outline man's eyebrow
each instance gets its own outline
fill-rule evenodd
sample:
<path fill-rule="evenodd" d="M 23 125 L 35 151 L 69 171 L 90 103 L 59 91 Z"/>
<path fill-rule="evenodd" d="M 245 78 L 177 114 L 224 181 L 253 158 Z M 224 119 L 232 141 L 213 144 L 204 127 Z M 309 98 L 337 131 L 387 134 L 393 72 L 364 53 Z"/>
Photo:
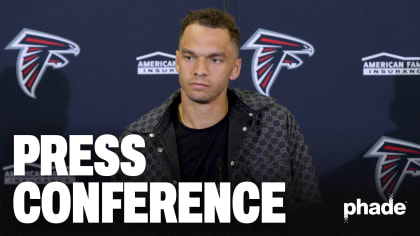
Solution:
<path fill-rule="evenodd" d="M 216 53 L 212 53 L 208 55 L 206 56 L 208 57 L 226 57 L 226 54 L 223 52 L 214 52 Z M 186 49 L 182 49 L 181 52 L 183 54 L 187 54 L 196 55 L 192 50 Z"/>
<path fill-rule="evenodd" d="M 182 49 L 181 53 L 184 54 L 190 54 L 194 55 L 196 54 L 192 51 L 188 49 Z"/>
<path fill-rule="evenodd" d="M 209 55 L 207 56 L 210 57 L 226 57 L 226 54 L 223 52 L 215 52 L 217 53 L 212 53 Z"/>

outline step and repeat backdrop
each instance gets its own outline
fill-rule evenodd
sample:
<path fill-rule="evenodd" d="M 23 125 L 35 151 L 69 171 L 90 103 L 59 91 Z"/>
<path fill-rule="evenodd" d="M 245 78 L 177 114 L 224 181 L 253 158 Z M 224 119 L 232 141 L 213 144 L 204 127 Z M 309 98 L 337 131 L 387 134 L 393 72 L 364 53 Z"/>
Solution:
<path fill-rule="evenodd" d="M 13 177 L 13 134 L 54 134 L 66 136 L 76 134 L 112 134 L 118 136 L 127 125 L 151 109 L 161 104 L 179 85 L 174 65 L 181 20 L 191 10 L 209 7 L 222 9 L 235 17 L 240 28 L 241 40 L 240 56 L 243 60 L 241 76 L 229 85 L 271 96 L 291 110 L 301 127 L 312 154 L 325 204 L 338 207 L 331 217 L 343 225 L 342 207 L 344 202 L 356 202 L 357 197 L 366 202 L 383 202 L 391 195 L 395 201 L 406 202 L 408 212 L 418 211 L 420 170 L 420 33 L 418 25 L 420 21 L 420 2 L 416 0 L 396 1 L 392 0 L 346 1 L 342 0 L 296 1 L 275 0 L 253 1 L 236 0 L 214 1 L 207 0 L 181 1 L 160 0 L 148 1 L 98 1 L 38 1 L 2 0 L 0 11 L 0 121 L 1 212 L 12 212 L 12 193 L 18 183 L 27 180 L 46 183 L 52 180 L 40 175 L 38 164 L 31 165 L 24 179 Z M 255 43 L 263 37 L 269 38 L 263 48 Z M 3 222 L 16 222 L 10 213 Z M 282 48 L 273 53 L 269 49 L 280 44 Z M 75 181 L 72 177 L 60 181 Z"/>

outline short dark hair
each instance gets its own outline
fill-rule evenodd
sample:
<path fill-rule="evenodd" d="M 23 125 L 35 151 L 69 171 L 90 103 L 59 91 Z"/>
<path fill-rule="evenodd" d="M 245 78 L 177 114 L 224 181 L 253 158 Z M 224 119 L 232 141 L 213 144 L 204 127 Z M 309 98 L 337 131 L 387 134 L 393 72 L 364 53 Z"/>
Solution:
<path fill-rule="evenodd" d="M 185 30 L 189 25 L 197 23 L 202 26 L 213 28 L 218 28 L 227 29 L 231 40 L 239 51 L 240 45 L 240 38 L 239 29 L 237 25 L 233 16 L 218 9 L 212 8 L 203 9 L 191 11 L 186 15 L 182 21 L 181 25 L 180 40 Z"/>

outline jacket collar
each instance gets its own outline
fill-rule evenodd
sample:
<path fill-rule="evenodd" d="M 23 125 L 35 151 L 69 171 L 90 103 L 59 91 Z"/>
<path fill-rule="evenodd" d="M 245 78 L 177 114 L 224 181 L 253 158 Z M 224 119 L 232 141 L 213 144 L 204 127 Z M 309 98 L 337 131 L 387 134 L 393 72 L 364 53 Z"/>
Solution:
<path fill-rule="evenodd" d="M 139 133 L 154 133 L 158 134 L 162 133 L 170 122 L 171 116 L 171 109 L 174 103 L 179 103 L 180 99 L 180 89 L 179 89 L 171 95 L 169 97 L 162 105 L 151 110 L 151 111 L 132 123 L 127 126 L 126 129 L 132 132 Z M 273 98 L 269 97 L 249 91 L 235 88 L 228 88 L 229 101 L 233 107 L 237 108 L 239 111 L 247 113 L 251 112 L 258 114 L 264 108 L 275 102 Z"/>

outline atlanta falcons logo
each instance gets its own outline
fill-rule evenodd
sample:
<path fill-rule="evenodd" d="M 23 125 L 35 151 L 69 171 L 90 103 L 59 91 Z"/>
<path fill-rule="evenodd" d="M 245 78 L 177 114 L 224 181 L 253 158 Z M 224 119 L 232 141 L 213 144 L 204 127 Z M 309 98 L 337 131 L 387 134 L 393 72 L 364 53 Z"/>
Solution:
<path fill-rule="evenodd" d="M 290 69 L 295 69 L 302 65 L 303 61 L 297 55 L 304 54 L 311 56 L 314 54 L 314 47 L 309 43 L 297 38 L 283 34 L 263 29 L 258 29 L 247 41 L 240 49 L 248 50 L 250 49 L 255 50 L 251 67 L 252 75 L 252 79 L 257 91 L 269 97 L 270 90 L 276 79 L 278 74 L 283 67 Z"/>
<path fill-rule="evenodd" d="M 76 56 L 79 54 L 80 50 L 79 46 L 75 43 L 69 40 L 53 35 L 29 29 L 24 29 L 4 48 L 7 50 L 20 50 L 17 60 L 17 76 L 18 82 L 24 92 L 29 96 L 36 99 L 35 92 L 37 87 L 47 67 L 51 67 L 55 69 L 61 68 L 67 65 L 69 61 L 61 54 L 73 54 Z"/>
<path fill-rule="evenodd" d="M 379 158 L 377 164 L 375 176 L 376 176 L 376 183 L 377 189 L 381 197 L 386 201 L 391 196 L 395 196 L 406 175 L 411 175 L 412 177 L 416 177 L 420 176 L 420 145 L 397 139 L 383 136 L 364 156 L 366 158 L 370 158 L 375 157 Z"/>

